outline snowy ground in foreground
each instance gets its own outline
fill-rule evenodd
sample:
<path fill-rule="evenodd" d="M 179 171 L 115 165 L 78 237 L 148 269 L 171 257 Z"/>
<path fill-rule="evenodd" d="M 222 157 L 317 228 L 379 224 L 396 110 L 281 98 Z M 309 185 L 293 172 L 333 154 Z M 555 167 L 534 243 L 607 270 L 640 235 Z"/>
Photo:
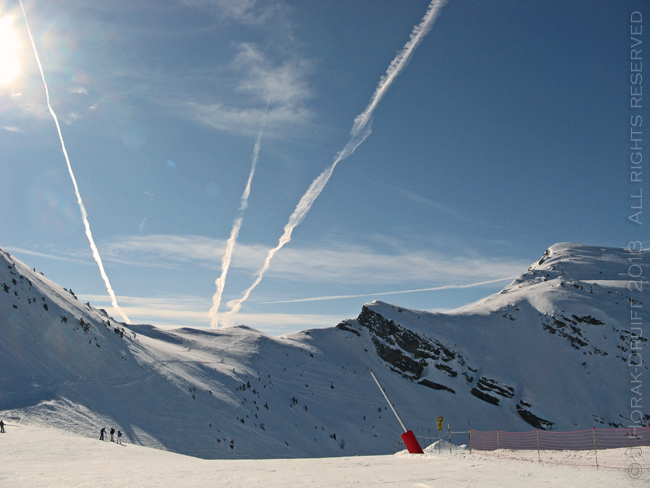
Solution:
<path fill-rule="evenodd" d="M 596 469 L 592 467 L 572 467 L 490 458 L 465 452 L 417 455 L 401 453 L 391 456 L 381 456 L 280 460 L 205 460 L 133 445 L 120 446 L 115 444 L 76 436 L 57 430 L 23 425 L 9 424 L 6 434 L 0 434 L 0 485 L 14 488 L 107 486 L 194 488 L 208 486 L 262 488 L 294 486 L 327 487 L 439 487 L 532 487 L 615 488 L 650 484 L 650 473 L 644 473 L 640 479 L 632 479 L 625 470 Z"/>

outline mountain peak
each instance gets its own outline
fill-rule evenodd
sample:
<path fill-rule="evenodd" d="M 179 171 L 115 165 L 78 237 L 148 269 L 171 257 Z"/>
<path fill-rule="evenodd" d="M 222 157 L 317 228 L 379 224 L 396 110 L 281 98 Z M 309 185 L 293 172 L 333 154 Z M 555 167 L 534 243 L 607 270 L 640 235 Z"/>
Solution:
<path fill-rule="evenodd" d="M 187 329 L 162 330 L 150 325 L 124 325 L 107 316 L 0 250 L 0 323 L 3 339 L 0 343 L 0 413 L 16 421 L 56 426 L 92 438 L 102 426 L 120 428 L 130 442 L 206 458 L 306 457 L 390 453 L 401 430 L 367 370 L 373 369 L 409 429 L 429 428 L 436 415 L 443 415 L 454 429 L 464 429 L 469 418 L 474 429 L 519 431 L 533 428 L 563 430 L 601 426 L 648 425 L 650 414 L 631 411 L 630 360 L 636 376 L 649 369 L 642 363 L 634 364 L 634 354 L 646 341 L 638 324 L 650 320 L 642 293 L 629 286 L 630 251 L 562 242 L 550 247 L 530 268 L 500 292 L 454 312 L 432 313 L 377 301 L 365 304 L 357 318 L 342 321 L 336 327 L 310 330 L 275 338 L 243 325 L 217 330 Z M 648 276 L 648 252 L 633 254 L 641 276 Z"/>

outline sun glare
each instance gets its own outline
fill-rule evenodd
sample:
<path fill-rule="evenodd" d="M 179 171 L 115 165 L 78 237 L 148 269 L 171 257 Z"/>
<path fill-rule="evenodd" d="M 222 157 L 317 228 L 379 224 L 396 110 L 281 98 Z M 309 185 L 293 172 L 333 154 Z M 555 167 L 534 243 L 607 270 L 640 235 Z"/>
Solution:
<path fill-rule="evenodd" d="M 20 71 L 20 65 L 18 57 L 20 44 L 16 30 L 13 24 L 14 20 L 12 16 L 5 16 L 0 21 L 0 86 L 7 86 L 16 78 Z"/>

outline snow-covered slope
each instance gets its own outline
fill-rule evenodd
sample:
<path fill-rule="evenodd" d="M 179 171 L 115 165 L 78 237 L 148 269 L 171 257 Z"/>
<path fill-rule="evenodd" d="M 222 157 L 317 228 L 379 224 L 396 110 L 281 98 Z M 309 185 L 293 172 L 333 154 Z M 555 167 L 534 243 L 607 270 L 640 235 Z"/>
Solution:
<path fill-rule="evenodd" d="M 476 429 L 527 430 L 534 428 L 561 430 L 631 425 L 633 388 L 628 361 L 632 339 L 642 348 L 646 339 L 635 336 L 649 319 L 643 292 L 632 286 L 629 265 L 638 264 L 631 273 L 647 276 L 648 253 L 561 243 L 547 250 L 542 259 L 501 292 L 457 311 L 445 314 L 408 310 L 377 301 L 364 306 L 359 316 L 328 329 L 316 329 L 274 338 L 243 325 L 219 330 L 179 329 L 167 332 L 148 325 L 125 326 L 93 308 L 7 254 L 0 251 L 0 416 L 25 423 L 46 423 L 90 437 L 97 436 L 101 426 L 120 428 L 130 442 L 205 458 L 306 457 L 391 453 L 402 430 L 367 371 L 373 369 L 409 429 L 432 428 L 439 414 L 456 430 Z M 631 324 L 631 310 L 640 318 Z M 635 374 L 648 371 L 642 364 Z"/>
<path fill-rule="evenodd" d="M 346 457 L 315 459 L 206 460 L 130 445 L 125 447 L 72 435 L 55 429 L 10 424 L 0 443 L 0 458 L 2 462 L 0 486 L 14 488 L 104 488 L 123 487 L 191 488 L 215 486 L 233 488 L 265 488 L 294 486 L 316 488 L 347 487 L 386 488 L 482 487 L 537 488 L 560 487 L 583 488 L 622 488 L 647 483 L 650 477 L 646 471 L 637 479 L 632 479 L 626 470 L 596 468 L 592 466 L 567 466 L 493 458 L 462 450 L 438 452 L 435 448 L 423 455 L 414 456 L 403 453 L 388 456 Z M 570 462 L 593 463 L 593 452 L 575 453 Z M 545 462 L 566 462 L 561 453 L 545 452 Z"/>

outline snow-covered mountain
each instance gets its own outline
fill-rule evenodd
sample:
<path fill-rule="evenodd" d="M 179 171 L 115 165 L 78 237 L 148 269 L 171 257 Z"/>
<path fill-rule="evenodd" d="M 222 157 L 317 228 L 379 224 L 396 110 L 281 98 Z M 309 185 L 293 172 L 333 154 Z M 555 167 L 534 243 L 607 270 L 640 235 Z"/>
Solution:
<path fill-rule="evenodd" d="M 641 332 L 650 319 L 646 293 L 649 253 L 571 244 L 557 244 L 548 249 L 539 261 L 499 293 L 451 313 L 432 313 L 406 309 L 376 301 L 365 305 L 357 318 L 344 321 L 332 328 L 310 330 L 274 338 L 243 325 L 219 330 L 189 329 L 162 330 L 148 325 L 126 325 L 115 321 L 104 312 L 78 301 L 74 295 L 0 250 L 0 418 L 29 423 L 45 423 L 90 437 L 98 436 L 101 426 L 120 428 L 129 442 L 204 458 L 310 457 L 391 453 L 402 430 L 367 370 L 372 368 L 408 428 L 433 428 L 440 414 L 453 430 L 466 430 L 469 420 L 473 429 L 520 431 L 534 428 L 560 430 L 628 426 L 633 422 L 650 423 L 646 408 L 631 408 L 631 398 L 642 398 L 640 387 L 648 369 L 631 348 L 642 354 L 647 341 Z"/>

